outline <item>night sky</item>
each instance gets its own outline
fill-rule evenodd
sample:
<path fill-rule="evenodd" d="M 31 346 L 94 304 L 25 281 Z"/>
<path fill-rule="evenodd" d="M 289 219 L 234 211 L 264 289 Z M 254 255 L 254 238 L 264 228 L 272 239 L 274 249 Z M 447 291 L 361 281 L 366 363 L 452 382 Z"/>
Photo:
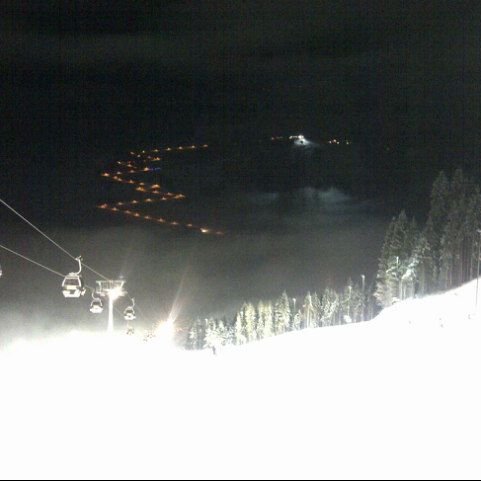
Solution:
<path fill-rule="evenodd" d="M 378 153 L 393 152 L 406 163 L 422 163 L 429 172 L 450 164 L 477 166 L 480 153 L 480 90 L 481 42 L 479 32 L 481 3 L 465 1 L 231 1 L 114 2 L 86 2 L 18 1 L 2 3 L 2 47 L 0 53 L 2 93 L 2 162 L 9 166 L 1 180 L 5 186 L 5 176 L 34 181 L 42 193 L 52 191 L 67 195 L 53 172 L 68 182 L 69 176 L 128 149 L 162 144 L 296 133 L 301 132 L 316 139 L 340 136 L 352 138 L 369 163 L 389 173 L 389 161 L 381 158 Z"/>

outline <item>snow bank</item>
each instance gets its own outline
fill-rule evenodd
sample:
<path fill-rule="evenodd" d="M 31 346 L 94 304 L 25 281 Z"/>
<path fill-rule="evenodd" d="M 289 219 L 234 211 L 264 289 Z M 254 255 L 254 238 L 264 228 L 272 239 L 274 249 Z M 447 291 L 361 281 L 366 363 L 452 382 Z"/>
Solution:
<path fill-rule="evenodd" d="M 399 303 L 368 323 L 297 332 L 238 348 L 227 349 L 218 355 L 177 351 L 161 338 L 146 344 L 131 338 L 76 334 L 52 340 L 18 345 L 0 355 L 1 412 L 0 417 L 0 478 L 167 478 L 180 479 L 335 478 L 477 478 L 481 473 L 479 450 L 481 400 L 479 382 L 481 363 L 480 320 L 473 316 L 474 283 L 446 294 Z"/>

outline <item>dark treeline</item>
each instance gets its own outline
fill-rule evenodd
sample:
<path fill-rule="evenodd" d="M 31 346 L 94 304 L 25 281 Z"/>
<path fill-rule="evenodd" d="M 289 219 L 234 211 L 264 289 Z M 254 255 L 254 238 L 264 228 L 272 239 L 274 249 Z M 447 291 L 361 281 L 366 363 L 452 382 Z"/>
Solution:
<path fill-rule="evenodd" d="M 434 182 L 431 193 L 429 214 L 424 225 L 418 226 L 414 219 L 409 219 L 404 211 L 392 220 L 386 235 L 380 258 L 375 297 L 383 308 L 399 300 L 446 290 L 460 285 L 476 277 L 480 236 L 478 230 L 481 226 L 481 197 L 479 187 L 464 175 L 462 170 L 458 168 L 450 180 L 442 171 Z"/>
<path fill-rule="evenodd" d="M 285 292 L 277 299 L 273 301 L 259 301 L 256 306 L 250 302 L 244 303 L 239 311 L 233 317 L 198 319 L 192 323 L 186 341 L 186 347 L 190 349 L 217 348 L 227 345 L 240 345 L 293 331 L 309 328 L 314 328 L 362 322 L 371 318 L 374 312 L 375 306 L 372 287 L 366 285 L 364 276 L 359 283 L 349 281 L 345 289 L 339 292 L 331 288 L 326 288 L 321 296 L 316 293 L 308 293 L 301 299 L 292 298 Z"/>
<path fill-rule="evenodd" d="M 481 195 L 479 187 L 458 169 L 450 179 L 442 171 L 433 183 L 430 199 L 430 209 L 425 223 L 419 226 L 414 218 L 409 219 L 405 211 L 393 218 L 387 230 L 379 261 L 379 266 L 375 282 L 368 285 L 364 276 L 357 282 L 349 281 L 344 289 L 338 291 L 328 287 L 321 295 L 308 293 L 301 300 L 289 297 L 286 291 L 275 301 L 261 301 L 256 305 L 247 301 L 234 316 L 193 321 L 185 341 L 186 347 L 190 349 L 219 348 L 226 345 L 239 345 L 296 330 L 323 327 L 367 321 L 373 318 L 380 308 L 388 307 L 398 301 L 450 289 L 475 278 L 478 273 L 478 260 L 481 238 Z"/>

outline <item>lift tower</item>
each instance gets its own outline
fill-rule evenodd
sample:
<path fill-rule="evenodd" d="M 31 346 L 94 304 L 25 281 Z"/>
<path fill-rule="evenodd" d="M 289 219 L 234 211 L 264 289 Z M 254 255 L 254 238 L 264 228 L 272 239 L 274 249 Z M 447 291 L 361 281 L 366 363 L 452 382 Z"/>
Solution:
<path fill-rule="evenodd" d="M 113 308 L 114 302 L 120 297 L 126 295 L 124 288 L 125 280 L 96 280 L 97 287 L 96 292 L 100 295 L 106 297 L 108 300 L 109 307 L 108 320 L 108 333 L 113 333 L 114 329 L 114 325 Z"/>

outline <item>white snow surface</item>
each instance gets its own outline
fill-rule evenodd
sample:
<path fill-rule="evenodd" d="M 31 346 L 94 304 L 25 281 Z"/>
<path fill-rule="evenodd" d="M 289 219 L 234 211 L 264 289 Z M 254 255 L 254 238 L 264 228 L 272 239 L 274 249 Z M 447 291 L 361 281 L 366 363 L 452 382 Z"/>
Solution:
<path fill-rule="evenodd" d="M 112 337 L 76 333 L 48 340 L 19 343 L 0 354 L 0 478 L 67 479 L 325 479 L 404 479 L 478 479 L 481 474 L 481 389 L 481 317 L 474 315 L 475 283 L 471 283 L 445 294 L 397 303 L 371 322 L 291 333 L 238 348 L 228 348 L 215 357 L 209 352 L 186 352 L 172 348 L 165 333 L 148 343 L 122 335 Z"/>

